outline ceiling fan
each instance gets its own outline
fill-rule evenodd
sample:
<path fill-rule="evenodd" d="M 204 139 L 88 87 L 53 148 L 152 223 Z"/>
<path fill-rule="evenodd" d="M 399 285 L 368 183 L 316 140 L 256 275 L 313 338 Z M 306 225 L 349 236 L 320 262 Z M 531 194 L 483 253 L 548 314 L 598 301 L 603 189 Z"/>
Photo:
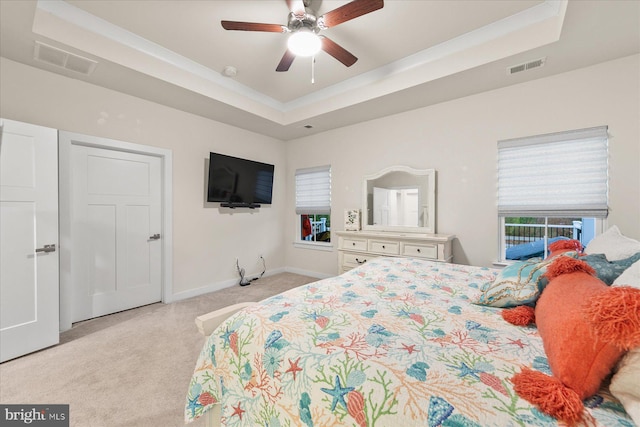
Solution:
<path fill-rule="evenodd" d="M 354 64 L 358 58 L 330 39 L 323 35 L 317 35 L 320 31 L 332 27 L 382 8 L 384 4 L 383 0 L 354 0 L 344 5 L 319 16 L 310 7 L 311 0 L 285 0 L 290 10 L 287 25 L 231 21 L 222 20 L 221 24 L 224 29 L 228 30 L 291 33 L 287 50 L 277 66 L 276 71 L 281 72 L 288 71 L 296 56 L 311 56 L 315 53 L 296 51 L 295 40 L 307 38 L 311 43 L 315 43 L 315 52 L 321 49 L 348 67 Z"/>

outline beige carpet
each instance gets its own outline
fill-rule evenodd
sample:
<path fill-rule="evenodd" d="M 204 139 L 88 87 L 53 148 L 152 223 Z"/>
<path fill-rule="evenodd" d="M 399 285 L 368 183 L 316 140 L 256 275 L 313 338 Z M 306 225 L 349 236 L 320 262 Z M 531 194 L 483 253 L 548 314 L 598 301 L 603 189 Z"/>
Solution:
<path fill-rule="evenodd" d="M 54 347 L 0 364 L 0 402 L 4 404 L 70 404 L 70 426 L 87 427 L 147 426 L 166 427 L 183 425 L 183 408 L 189 381 L 205 338 L 199 334 L 194 323 L 196 316 L 242 301 L 258 301 L 280 292 L 317 280 L 288 272 L 260 279 L 245 287 L 236 286 L 194 298 L 166 305 L 159 303 L 75 324 L 72 329 L 61 334 L 61 343 Z"/>

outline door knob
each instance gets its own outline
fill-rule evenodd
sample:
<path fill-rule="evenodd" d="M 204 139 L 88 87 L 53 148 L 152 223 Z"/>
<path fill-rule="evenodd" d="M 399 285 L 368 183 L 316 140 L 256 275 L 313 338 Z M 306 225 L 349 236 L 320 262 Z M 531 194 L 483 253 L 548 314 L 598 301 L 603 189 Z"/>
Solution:
<path fill-rule="evenodd" d="M 50 244 L 52 245 L 44 245 L 44 247 L 40 248 L 36 248 L 35 251 L 36 253 L 41 252 L 47 253 L 52 252 L 54 252 L 56 249 L 56 245 L 54 244 Z"/>
<path fill-rule="evenodd" d="M 160 234 L 157 233 L 149 237 L 150 240 L 156 240 L 160 239 Z"/>

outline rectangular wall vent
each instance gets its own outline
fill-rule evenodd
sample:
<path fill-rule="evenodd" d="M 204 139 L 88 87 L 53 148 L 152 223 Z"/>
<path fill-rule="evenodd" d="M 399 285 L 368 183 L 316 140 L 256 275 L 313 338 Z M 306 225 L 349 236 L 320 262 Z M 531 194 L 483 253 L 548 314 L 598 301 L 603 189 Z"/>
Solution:
<path fill-rule="evenodd" d="M 511 75 L 517 73 L 540 67 L 544 65 L 546 60 L 546 57 L 513 66 L 507 68 L 507 74 Z"/>
<path fill-rule="evenodd" d="M 37 60 L 70 70 L 76 72 L 87 75 L 91 74 L 94 70 L 98 62 L 92 60 L 40 42 L 36 40 L 35 44 L 34 57 Z"/>

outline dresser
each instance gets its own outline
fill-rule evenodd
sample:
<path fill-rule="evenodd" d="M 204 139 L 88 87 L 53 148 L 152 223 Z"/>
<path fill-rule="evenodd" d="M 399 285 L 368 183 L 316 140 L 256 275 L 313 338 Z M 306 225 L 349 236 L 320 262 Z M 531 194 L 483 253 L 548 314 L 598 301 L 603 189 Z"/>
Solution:
<path fill-rule="evenodd" d="M 377 257 L 411 257 L 443 262 L 452 262 L 452 242 L 455 236 L 444 234 L 405 233 L 374 231 L 337 231 L 338 240 L 339 274 L 347 271 Z"/>

